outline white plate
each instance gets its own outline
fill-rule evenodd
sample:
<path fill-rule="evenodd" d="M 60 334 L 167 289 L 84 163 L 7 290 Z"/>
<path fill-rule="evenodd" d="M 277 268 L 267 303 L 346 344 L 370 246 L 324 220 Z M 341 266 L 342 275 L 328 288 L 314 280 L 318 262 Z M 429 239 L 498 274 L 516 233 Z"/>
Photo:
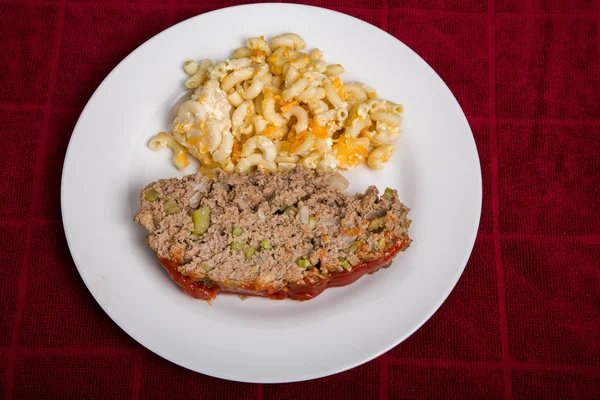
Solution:
<path fill-rule="evenodd" d="M 84 110 L 73 133 L 65 161 L 62 184 L 62 215 L 69 247 L 83 280 L 99 304 L 122 329 L 150 350 L 179 365 L 212 376 L 238 381 L 267 383 L 297 381 L 325 376 L 355 367 L 391 349 L 419 328 L 442 304 L 458 280 L 468 260 L 478 228 L 482 196 L 480 166 L 473 137 L 464 114 L 447 86 L 419 56 L 386 32 L 345 14 L 312 7 L 286 4 L 256 4 L 219 10 L 187 20 L 152 38 L 120 63 L 98 88 Z M 401 200 L 411 207 L 413 246 L 397 257 L 392 267 L 365 277 L 349 287 L 330 289 L 308 303 L 251 298 L 243 302 L 237 296 L 220 296 L 210 305 L 187 296 L 170 280 L 145 243 L 143 230 L 131 220 L 139 206 L 138 193 L 148 183 L 156 179 L 183 175 L 172 167 L 170 151 L 153 152 L 145 147 L 148 140 L 155 132 L 168 129 L 172 107 L 184 95 L 182 62 L 190 58 L 224 59 L 250 36 L 270 36 L 287 32 L 299 33 L 311 47 L 322 48 L 326 60 L 341 64 L 347 69 L 343 79 L 364 81 L 378 90 L 380 96 L 405 105 L 404 132 L 396 143 L 398 151 L 383 171 L 375 172 L 362 167 L 345 174 L 351 182 L 350 190 L 363 190 L 370 184 L 398 188 Z"/>

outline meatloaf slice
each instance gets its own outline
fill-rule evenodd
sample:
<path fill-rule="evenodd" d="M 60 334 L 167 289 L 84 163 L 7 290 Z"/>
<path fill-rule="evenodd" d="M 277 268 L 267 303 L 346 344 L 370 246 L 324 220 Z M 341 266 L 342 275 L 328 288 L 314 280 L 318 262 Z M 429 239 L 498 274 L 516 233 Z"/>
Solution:
<path fill-rule="evenodd" d="M 198 173 L 179 179 L 164 179 L 150 184 L 141 192 L 141 209 L 134 219 L 148 231 L 147 241 L 171 276 L 186 292 L 194 297 L 211 301 L 219 292 L 269 297 L 275 299 L 307 300 L 315 297 L 328 287 L 348 285 L 367 273 L 389 265 L 396 254 L 406 249 L 411 242 L 407 231 L 411 221 L 407 219 L 408 208 L 400 202 L 396 190 L 386 189 L 381 198 L 376 187 L 370 186 L 364 194 L 349 195 L 342 191 L 349 183 L 338 173 L 318 173 L 299 167 L 291 172 L 269 175 L 259 173 L 243 176 L 218 171 L 210 178 Z"/>

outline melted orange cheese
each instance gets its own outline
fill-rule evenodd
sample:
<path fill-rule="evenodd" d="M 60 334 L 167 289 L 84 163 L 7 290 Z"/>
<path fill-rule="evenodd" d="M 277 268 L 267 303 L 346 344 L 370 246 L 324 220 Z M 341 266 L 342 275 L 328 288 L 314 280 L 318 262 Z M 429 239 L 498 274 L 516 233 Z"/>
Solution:
<path fill-rule="evenodd" d="M 241 155 L 241 145 L 239 142 L 235 141 L 233 144 L 232 151 L 230 157 L 232 163 L 236 164 L 239 159 Z"/>
<path fill-rule="evenodd" d="M 328 136 L 328 132 L 326 128 L 320 126 L 315 122 L 311 119 L 309 122 L 308 130 L 316 137 L 314 138 L 322 139 L 326 139 Z"/>
<path fill-rule="evenodd" d="M 354 143 L 352 139 L 350 139 L 345 136 L 341 136 L 337 143 L 333 147 L 334 152 L 339 166 L 343 168 L 352 168 L 364 161 L 368 156 L 368 149 L 364 146 Z"/>
<path fill-rule="evenodd" d="M 304 142 L 307 138 L 308 131 L 302 131 L 304 132 L 294 134 L 292 133 L 288 135 L 288 147 L 289 149 L 292 153 L 296 151 Z"/>

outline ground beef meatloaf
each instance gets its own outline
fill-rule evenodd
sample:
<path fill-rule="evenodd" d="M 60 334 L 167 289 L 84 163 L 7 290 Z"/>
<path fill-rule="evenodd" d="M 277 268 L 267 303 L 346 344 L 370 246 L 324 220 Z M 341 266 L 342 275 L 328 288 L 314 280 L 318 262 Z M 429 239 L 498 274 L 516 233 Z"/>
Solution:
<path fill-rule="evenodd" d="M 400 202 L 396 190 L 386 189 L 381 198 L 376 187 L 370 186 L 364 194 L 349 195 L 343 192 L 349 183 L 338 173 L 317 173 L 299 167 L 291 172 L 269 175 L 258 173 L 246 176 L 231 174 L 220 171 L 210 178 L 198 173 L 179 179 L 165 179 L 150 184 L 141 192 L 141 209 L 134 219 L 148 231 L 147 241 L 172 278 L 192 297 L 211 301 L 218 293 L 261 296 L 277 299 L 307 300 L 315 297 L 328 287 L 349 285 L 365 274 L 389 265 L 394 256 L 408 247 L 411 241 L 408 234 L 410 222 L 407 218 L 408 208 Z"/>

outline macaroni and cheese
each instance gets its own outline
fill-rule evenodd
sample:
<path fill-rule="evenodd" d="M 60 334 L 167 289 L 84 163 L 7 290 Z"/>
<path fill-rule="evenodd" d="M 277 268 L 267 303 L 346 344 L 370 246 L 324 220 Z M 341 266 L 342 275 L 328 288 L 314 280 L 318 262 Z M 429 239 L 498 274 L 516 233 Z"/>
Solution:
<path fill-rule="evenodd" d="M 323 59 L 323 54 L 318 48 L 306 53 L 306 42 L 293 32 L 273 37 L 270 44 L 262 36 L 247 39 L 247 46 L 235 50 L 230 59 L 213 63 L 209 58 L 199 62 L 191 60 L 184 63 L 184 70 L 189 76 L 185 83 L 186 88 L 193 90 L 192 98 L 179 106 L 170 134 L 162 132 L 150 140 L 149 148 L 170 147 L 174 152 L 174 163 L 179 170 L 189 165 L 188 154 L 199 160 L 205 170 L 220 168 L 228 172 L 246 173 L 253 170 L 269 173 L 292 170 L 296 164 L 316 170 L 349 169 L 365 162 L 370 168 L 381 169 L 395 151 L 392 141 L 399 135 L 403 112 L 402 105 L 378 98 L 374 89 L 360 82 L 343 83 L 339 77 L 345 70 L 340 64 L 328 64 Z"/>

